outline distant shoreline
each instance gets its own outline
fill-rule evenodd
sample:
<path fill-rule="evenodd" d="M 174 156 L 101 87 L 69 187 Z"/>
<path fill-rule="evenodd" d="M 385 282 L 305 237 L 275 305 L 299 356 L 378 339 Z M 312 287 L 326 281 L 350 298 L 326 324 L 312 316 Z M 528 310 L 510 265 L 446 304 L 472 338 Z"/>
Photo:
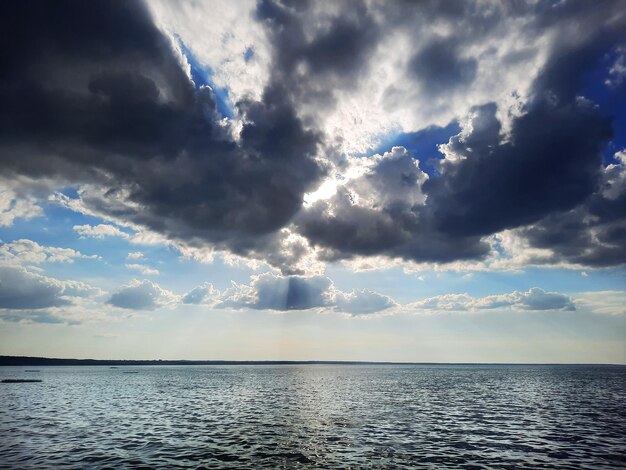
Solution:
<path fill-rule="evenodd" d="M 0 356 L 0 366 L 134 366 L 183 365 L 195 366 L 200 365 L 396 365 L 400 366 L 415 365 L 449 365 L 510 366 L 610 366 L 623 367 L 625 364 L 570 363 L 468 363 L 458 362 L 454 363 L 424 362 L 363 361 L 324 361 L 312 360 L 308 361 L 250 360 L 115 360 L 56 358 L 22 356 Z"/>

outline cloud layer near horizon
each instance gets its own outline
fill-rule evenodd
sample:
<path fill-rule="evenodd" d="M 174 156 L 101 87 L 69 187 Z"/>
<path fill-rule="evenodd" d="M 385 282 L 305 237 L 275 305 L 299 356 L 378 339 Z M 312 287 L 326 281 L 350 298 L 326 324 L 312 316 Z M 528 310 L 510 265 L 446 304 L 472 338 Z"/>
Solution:
<path fill-rule="evenodd" d="M 413 315 L 484 313 L 502 314 L 508 312 L 574 312 L 608 314 L 626 314 L 623 307 L 624 293 L 619 291 L 605 292 L 583 292 L 573 296 L 536 287 L 525 290 L 477 297 L 464 293 L 451 293 L 400 304 L 389 296 L 367 289 L 340 290 L 327 276 L 286 276 L 270 273 L 253 275 L 247 284 L 232 283 L 231 287 L 220 292 L 208 281 L 182 294 L 177 294 L 153 281 L 135 279 L 109 293 L 83 282 L 62 280 L 41 274 L 34 265 L 41 262 L 36 260 L 21 260 L 25 265 L 4 259 L 0 264 L 0 319 L 13 322 L 58 323 L 74 324 L 101 319 L 118 312 L 173 310 L 182 307 L 200 307 L 211 310 L 260 310 L 278 312 L 311 311 L 315 313 L 333 313 L 362 318 L 377 314 L 390 315 L 406 314 Z"/>

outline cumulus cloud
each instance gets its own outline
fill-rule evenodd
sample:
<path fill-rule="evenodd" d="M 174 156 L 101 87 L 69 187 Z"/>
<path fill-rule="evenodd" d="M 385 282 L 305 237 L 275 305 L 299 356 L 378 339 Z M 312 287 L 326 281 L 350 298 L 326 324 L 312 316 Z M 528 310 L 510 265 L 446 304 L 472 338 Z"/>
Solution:
<path fill-rule="evenodd" d="M 128 238 L 128 234 L 122 231 L 118 228 L 112 225 L 108 224 L 100 224 L 95 226 L 87 225 L 74 225 L 73 230 L 79 234 L 81 238 L 85 238 L 89 237 L 93 238 L 102 239 L 106 237 L 115 237 Z"/>
<path fill-rule="evenodd" d="M 388 296 L 365 289 L 357 289 L 350 291 L 342 291 L 336 288 L 329 278 L 322 276 L 284 276 L 268 272 L 263 274 L 252 276 L 250 284 L 241 284 L 233 283 L 232 287 L 221 292 L 210 283 L 206 282 L 179 296 L 153 282 L 134 280 L 129 284 L 122 287 L 110 297 L 107 303 L 117 307 L 136 310 L 152 310 L 164 307 L 174 307 L 178 305 L 194 305 L 224 309 L 245 309 L 279 311 L 319 310 L 350 314 L 354 316 L 377 313 L 397 306 L 396 302 Z"/>
<path fill-rule="evenodd" d="M 303 277 L 297 276 L 286 277 L 268 273 L 253 276 L 250 284 L 235 284 L 223 293 L 217 306 L 221 308 L 271 310 L 282 311 L 315 309 L 320 308 L 357 315 L 374 313 L 385 310 L 396 305 L 392 299 L 381 294 L 366 290 L 354 290 L 350 292 L 344 292 L 336 288 L 329 278 L 322 276 Z"/>
<path fill-rule="evenodd" d="M 466 294 L 447 294 L 429 298 L 408 304 L 404 307 L 409 311 L 413 311 L 417 313 L 421 311 L 470 311 L 493 310 L 504 310 L 509 309 L 516 310 L 537 311 L 550 310 L 573 311 L 577 309 L 572 298 L 564 294 L 553 292 L 547 292 L 540 288 L 534 287 L 525 292 L 514 291 L 510 293 L 498 295 L 491 295 L 477 298 Z"/>
<path fill-rule="evenodd" d="M 386 310 L 396 306 L 396 302 L 388 296 L 366 289 L 355 289 L 349 292 L 344 292 L 340 291 L 336 292 L 333 300 L 335 304 L 335 310 L 339 312 L 345 312 L 355 316 L 371 314 Z"/>
<path fill-rule="evenodd" d="M 205 283 L 201 285 L 196 287 L 187 293 L 182 297 L 182 304 L 191 304 L 195 305 L 204 304 L 213 304 L 218 301 L 220 294 L 218 290 L 214 288 L 212 284 L 208 283 Z"/>
<path fill-rule="evenodd" d="M 145 255 L 141 252 L 138 251 L 134 252 L 129 252 L 127 255 L 126 259 L 131 260 L 135 260 L 142 259 L 144 256 Z"/>
<path fill-rule="evenodd" d="M 17 310 L 29 310 L 72 305 L 73 297 L 84 297 L 101 293 L 98 289 L 78 281 L 63 281 L 48 277 L 38 273 L 32 272 L 20 266 L 0 265 L 0 309 Z"/>
<path fill-rule="evenodd" d="M 243 0 L 235 2 L 228 0 L 217 0 L 207 3 L 183 0 L 174 4 L 166 0 L 158 0 L 147 3 L 158 24 L 171 35 L 181 39 L 192 52 L 200 63 L 211 69 L 211 78 L 216 88 L 227 89 L 230 103 L 236 103 L 248 94 L 259 99 L 269 78 L 269 59 L 271 52 L 263 27 L 255 18 L 256 0 Z"/>
<path fill-rule="evenodd" d="M 422 188 L 429 179 L 419 166 L 419 161 L 409 155 L 404 147 L 393 147 L 393 151 L 363 159 L 351 159 L 348 165 L 357 168 L 355 177 L 339 184 L 333 196 L 319 201 L 304 209 L 294 222 L 298 230 L 315 246 L 320 247 L 326 259 L 339 259 L 359 256 L 385 255 L 391 258 L 400 258 L 423 261 L 443 261 L 479 257 L 487 252 L 488 247 L 478 236 L 456 237 L 439 231 L 429 218 L 427 200 Z"/>
<path fill-rule="evenodd" d="M 162 288 L 156 283 L 146 280 L 142 281 L 135 279 L 112 294 L 106 303 L 119 308 L 134 310 L 152 310 L 163 307 L 175 305 L 178 301 L 178 297 L 170 291 Z"/>
<path fill-rule="evenodd" d="M 615 154 L 615 162 L 608 165 L 597 176 L 598 189 L 590 195 L 581 205 L 566 211 L 553 212 L 535 224 L 517 229 L 516 234 L 531 246 L 545 250 L 552 254 L 553 262 L 569 263 L 578 266 L 605 267 L 626 264 L 626 152 L 620 151 Z"/>
<path fill-rule="evenodd" d="M 429 178 L 416 167 L 413 177 L 408 171 L 396 172 L 394 182 L 382 171 L 378 162 L 366 176 L 344 183 L 333 197 L 319 202 L 303 211 L 296 224 L 312 244 L 330 250 L 333 258 L 348 258 L 358 255 L 384 254 L 419 262 L 437 261 L 446 262 L 471 258 L 485 258 L 490 252 L 484 237 L 508 229 L 539 221 L 545 216 L 578 207 L 593 195 L 602 170 L 601 150 L 611 136 L 610 122 L 590 103 L 572 98 L 561 103 L 543 95 L 530 105 L 528 111 L 513 121 L 509 136 L 504 139 L 500 120 L 496 116 L 497 106 L 492 103 L 475 108 L 459 134 L 440 147 L 445 157 L 441 162 L 439 175 Z M 372 192 L 373 204 L 360 194 L 354 183 L 364 179 L 376 181 L 385 191 L 384 197 Z M 397 198 L 389 201 L 385 198 L 396 194 Z"/>
<path fill-rule="evenodd" d="M 86 255 L 70 248 L 50 247 L 41 245 L 34 241 L 27 239 L 21 239 L 11 242 L 4 243 L 0 241 L 0 260 L 4 262 L 10 262 L 28 264 L 32 265 L 44 263 L 72 263 L 77 259 L 98 259 L 99 255 Z"/>
<path fill-rule="evenodd" d="M 15 219 L 24 219 L 26 220 L 43 215 L 43 211 L 34 198 L 25 198 L 21 197 L 12 190 L 2 190 L 0 193 L 0 226 L 10 226 L 14 223 Z"/>
<path fill-rule="evenodd" d="M 356 289 L 348 292 L 338 289 L 330 279 L 324 276 L 283 276 L 269 273 L 252 276 L 250 284 L 236 284 L 221 293 L 208 283 L 198 286 L 182 297 L 182 303 L 198 305 L 202 304 L 218 308 L 288 311 L 317 309 L 321 311 L 331 311 L 350 314 L 354 316 L 377 313 L 396 307 L 398 312 L 443 311 L 456 312 L 492 310 L 497 311 L 513 310 L 518 311 L 576 311 L 576 300 L 569 296 L 558 292 L 549 292 L 537 287 L 531 288 L 527 291 L 516 291 L 505 294 L 491 295 L 483 297 L 473 297 L 468 294 L 446 294 L 402 305 L 398 304 L 388 296 L 366 289 Z"/>
<path fill-rule="evenodd" d="M 141 274 L 146 275 L 159 275 L 160 273 L 158 269 L 150 267 L 150 266 L 143 264 L 131 263 L 129 263 L 124 266 L 129 269 L 139 271 Z"/>

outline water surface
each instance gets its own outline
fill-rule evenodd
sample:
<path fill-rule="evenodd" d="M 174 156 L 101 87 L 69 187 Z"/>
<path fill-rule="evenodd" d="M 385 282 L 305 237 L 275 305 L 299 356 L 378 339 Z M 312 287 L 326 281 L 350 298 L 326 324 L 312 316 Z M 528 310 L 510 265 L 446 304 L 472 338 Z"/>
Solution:
<path fill-rule="evenodd" d="M 0 384 L 0 468 L 93 468 L 118 467 L 262 468 L 626 468 L 626 367 L 618 366 L 335 365 L 239 366 L 158 366 L 130 367 L 85 366 L 37 367 L 40 372 L 25 372 L 30 367 L 0 367 L 0 378 L 41 378 L 41 383 Z"/>

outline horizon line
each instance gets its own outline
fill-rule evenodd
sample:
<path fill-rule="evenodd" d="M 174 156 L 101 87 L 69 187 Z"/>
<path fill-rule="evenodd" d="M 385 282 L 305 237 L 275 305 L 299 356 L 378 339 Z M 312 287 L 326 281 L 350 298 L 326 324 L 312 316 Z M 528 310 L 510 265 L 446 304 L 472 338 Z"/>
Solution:
<path fill-rule="evenodd" d="M 0 355 L 0 366 L 11 366 L 34 365 L 44 366 L 49 365 L 67 366 L 76 365 L 130 365 L 139 366 L 162 365 L 483 365 L 522 366 L 526 365 L 543 366 L 626 366 L 626 363 L 589 363 L 529 362 L 444 362 L 422 361 L 375 361 L 353 360 L 239 360 L 217 359 L 106 359 L 80 358 L 64 358 L 37 356 L 24 356 Z"/>

